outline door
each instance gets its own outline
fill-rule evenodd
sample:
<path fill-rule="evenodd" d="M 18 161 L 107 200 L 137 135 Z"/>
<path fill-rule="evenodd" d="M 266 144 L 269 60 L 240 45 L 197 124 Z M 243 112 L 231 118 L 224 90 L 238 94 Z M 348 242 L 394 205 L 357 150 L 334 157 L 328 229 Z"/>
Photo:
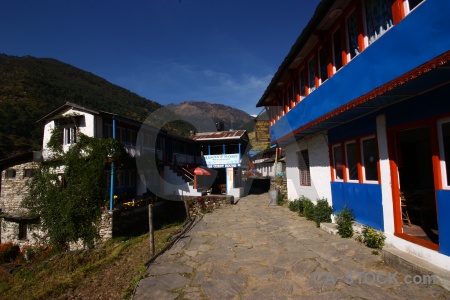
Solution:
<path fill-rule="evenodd" d="M 397 184 L 393 184 L 393 189 L 394 201 L 398 201 L 393 206 L 398 208 L 394 213 L 396 234 L 404 238 L 430 248 L 436 249 L 439 242 L 439 236 L 436 206 L 434 176 L 432 158 L 432 143 L 430 125 L 424 125 L 419 127 L 402 129 L 396 130 L 394 134 L 395 154 L 394 159 L 396 168 L 391 169 L 393 177 L 397 176 L 398 180 Z"/>

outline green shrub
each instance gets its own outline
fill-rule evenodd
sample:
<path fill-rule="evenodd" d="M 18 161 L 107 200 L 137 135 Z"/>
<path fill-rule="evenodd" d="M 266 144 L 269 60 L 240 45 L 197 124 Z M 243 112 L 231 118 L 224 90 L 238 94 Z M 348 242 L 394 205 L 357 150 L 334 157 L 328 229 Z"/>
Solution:
<path fill-rule="evenodd" d="M 300 216 L 305 216 L 304 213 L 304 209 L 306 201 L 307 202 L 309 203 L 310 201 L 312 205 L 312 203 L 310 199 L 304 196 L 303 196 L 297 200 L 299 201 L 298 205 L 298 212 Z"/>
<path fill-rule="evenodd" d="M 363 241 L 369 248 L 380 249 L 385 245 L 384 240 L 385 242 L 386 237 L 383 232 L 377 230 L 371 227 L 365 227 L 362 233 L 363 237 Z"/>
<path fill-rule="evenodd" d="M 288 206 L 291 211 L 295 212 L 299 212 L 300 206 L 300 201 L 301 203 L 300 199 L 296 199 L 292 201 L 290 201 Z"/>
<path fill-rule="evenodd" d="M 354 216 L 352 210 L 344 206 L 344 207 L 340 212 L 336 214 L 336 222 L 338 226 L 338 231 L 339 235 L 343 238 L 347 238 L 352 237 L 354 233 L 352 225 L 355 217 Z"/>
<path fill-rule="evenodd" d="M 329 206 L 328 201 L 324 198 L 320 199 L 318 199 L 314 208 L 314 215 L 313 219 L 316 223 L 316 226 L 319 227 L 321 222 L 322 223 L 330 223 L 331 221 L 332 208 L 333 207 Z"/>
<path fill-rule="evenodd" d="M 20 246 L 11 242 L 6 242 L 8 243 L 0 244 L 0 263 L 8 263 L 14 261 L 20 254 Z"/>
<path fill-rule="evenodd" d="M 315 206 L 313 202 L 310 199 L 306 198 L 302 201 L 303 207 L 303 216 L 307 218 L 309 220 L 314 220 L 315 214 Z"/>

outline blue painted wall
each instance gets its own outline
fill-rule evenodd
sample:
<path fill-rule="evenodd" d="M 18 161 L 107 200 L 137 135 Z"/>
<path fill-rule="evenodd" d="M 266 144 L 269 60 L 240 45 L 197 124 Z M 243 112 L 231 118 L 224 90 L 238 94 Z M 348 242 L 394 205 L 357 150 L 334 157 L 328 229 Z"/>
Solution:
<path fill-rule="evenodd" d="M 356 57 L 302 101 L 271 127 L 271 141 L 273 142 L 316 119 L 392 80 L 412 70 L 438 56 L 450 50 L 450 40 L 449 36 L 450 20 L 448 13 L 450 9 L 450 0 L 427 0 L 419 6 L 397 25 L 392 28 L 360 54 Z"/>
<path fill-rule="evenodd" d="M 384 231 L 383 212 L 382 204 L 381 187 L 379 184 L 363 184 L 355 183 L 331 182 L 332 204 L 335 213 L 341 211 L 344 206 L 352 210 L 356 221 L 365 225 Z"/>
<path fill-rule="evenodd" d="M 436 190 L 437 206 L 438 213 L 439 239 L 439 252 L 446 255 L 450 255 L 450 220 L 449 216 L 450 208 L 450 190 Z"/>

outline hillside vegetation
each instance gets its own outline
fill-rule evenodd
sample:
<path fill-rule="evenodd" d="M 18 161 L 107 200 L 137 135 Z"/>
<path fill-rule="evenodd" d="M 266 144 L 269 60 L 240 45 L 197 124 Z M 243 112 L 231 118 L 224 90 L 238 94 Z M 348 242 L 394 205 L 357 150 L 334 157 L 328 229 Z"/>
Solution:
<path fill-rule="evenodd" d="M 138 121 L 143 121 L 153 112 L 163 106 L 158 103 L 147 99 L 91 73 L 51 58 L 37 58 L 29 56 L 19 57 L 0 54 L 0 160 L 15 154 L 42 148 L 43 124 L 35 122 L 67 102 L 70 102 L 91 108 L 117 114 Z M 242 129 L 252 133 L 254 125 L 254 117 L 243 111 L 226 105 L 195 101 L 189 101 L 177 105 L 171 104 L 167 106 L 177 114 L 184 117 L 194 116 L 191 114 L 200 110 L 205 113 L 215 122 L 220 121 L 224 122 L 224 130 L 235 129 Z M 182 121 L 176 121 L 166 125 L 165 129 L 175 134 L 186 135 L 193 127 Z M 252 144 L 258 148 L 257 143 L 253 141 Z"/>
<path fill-rule="evenodd" d="M 151 112 L 161 107 L 161 105 L 111 83 L 95 75 L 54 59 L 46 58 L 37 58 L 28 56 L 22 57 L 0 55 L 0 159 L 25 151 L 40 149 L 43 131 L 43 124 L 35 124 L 39 119 L 68 101 L 88 107 L 122 115 L 142 122 Z"/>

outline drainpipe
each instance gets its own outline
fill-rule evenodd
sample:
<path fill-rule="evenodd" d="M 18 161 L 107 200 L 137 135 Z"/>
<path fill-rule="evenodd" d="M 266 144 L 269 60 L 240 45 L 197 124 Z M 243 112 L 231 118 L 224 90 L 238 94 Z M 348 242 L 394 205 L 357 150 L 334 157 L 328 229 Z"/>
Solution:
<path fill-rule="evenodd" d="M 115 167 L 114 165 L 114 161 L 111 162 L 111 167 L 110 186 L 110 210 L 113 210 L 114 192 L 114 171 Z M 112 126 L 112 130 L 113 138 L 115 141 L 116 137 L 116 121 L 113 115 Z"/>

